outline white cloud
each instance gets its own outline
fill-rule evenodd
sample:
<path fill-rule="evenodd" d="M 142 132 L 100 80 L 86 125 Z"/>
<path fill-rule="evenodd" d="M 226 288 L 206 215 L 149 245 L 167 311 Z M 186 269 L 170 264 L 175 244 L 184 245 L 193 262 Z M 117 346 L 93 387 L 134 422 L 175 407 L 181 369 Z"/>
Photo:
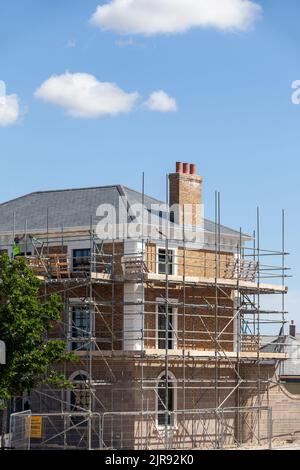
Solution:
<path fill-rule="evenodd" d="M 100 82 L 92 75 L 84 73 L 71 73 L 67 72 L 61 76 L 54 75 L 44 82 L 35 93 L 35 96 L 45 101 L 59 106 L 66 109 L 68 115 L 78 118 L 97 118 L 106 115 L 115 115 L 131 111 L 139 97 L 139 93 L 126 93 L 114 83 L 104 82 Z"/>
<path fill-rule="evenodd" d="M 167 93 L 162 90 L 160 90 L 152 93 L 149 98 L 144 104 L 146 105 L 148 109 L 152 111 L 169 112 L 173 112 L 177 111 L 177 104 L 175 99 L 171 97 L 169 97 Z"/>
<path fill-rule="evenodd" d="M 192 28 L 201 27 L 213 27 L 220 30 L 246 30 L 252 26 L 262 12 L 262 8 L 256 3 L 250 0 L 110 0 L 107 4 L 98 6 L 91 19 L 92 24 L 100 27 L 104 30 L 110 30 L 122 34 L 140 34 L 147 35 L 184 33 Z"/>
<path fill-rule="evenodd" d="M 20 112 L 19 101 L 17 94 L 7 95 L 6 92 L 6 86 L 4 82 L 0 80 L 0 127 L 5 127 L 16 123 L 20 116 Z"/>

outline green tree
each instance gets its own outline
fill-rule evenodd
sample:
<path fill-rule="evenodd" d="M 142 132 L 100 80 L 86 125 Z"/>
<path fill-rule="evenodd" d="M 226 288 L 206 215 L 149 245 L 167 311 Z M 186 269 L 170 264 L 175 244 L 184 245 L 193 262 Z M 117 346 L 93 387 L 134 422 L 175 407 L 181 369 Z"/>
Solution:
<path fill-rule="evenodd" d="M 0 338 L 6 343 L 7 361 L 6 365 L 0 366 L 0 398 L 4 403 L 15 396 L 22 396 L 24 392 L 29 391 L 38 386 L 47 383 L 63 388 L 71 386 L 64 375 L 59 373 L 55 366 L 64 362 L 75 361 L 76 357 L 72 354 L 67 352 L 66 341 L 48 339 L 48 331 L 60 320 L 63 307 L 61 299 L 58 295 L 52 295 L 43 301 L 41 295 L 41 282 L 23 259 L 13 260 L 6 255 L 0 258 Z"/>

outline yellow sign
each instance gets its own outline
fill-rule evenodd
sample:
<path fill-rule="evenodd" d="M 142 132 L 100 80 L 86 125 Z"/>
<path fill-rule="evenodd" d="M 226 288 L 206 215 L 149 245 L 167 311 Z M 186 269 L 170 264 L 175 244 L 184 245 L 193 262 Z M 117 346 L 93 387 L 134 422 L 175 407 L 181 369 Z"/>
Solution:
<path fill-rule="evenodd" d="M 28 437 L 29 433 L 31 438 L 42 438 L 42 416 L 28 416 L 27 418 L 26 416 L 25 427 L 26 434 Z M 30 424 L 30 433 L 29 432 L 29 422 Z"/>

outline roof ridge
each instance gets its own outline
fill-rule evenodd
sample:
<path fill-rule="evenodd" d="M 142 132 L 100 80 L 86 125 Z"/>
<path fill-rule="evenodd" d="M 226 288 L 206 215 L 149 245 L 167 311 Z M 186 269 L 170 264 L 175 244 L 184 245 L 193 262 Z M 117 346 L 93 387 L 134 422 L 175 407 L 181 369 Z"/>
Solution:
<path fill-rule="evenodd" d="M 35 191 L 17 197 L 4 202 L 0 203 L 0 206 L 2 206 L 29 196 L 41 194 L 57 193 L 62 192 L 81 191 L 99 189 L 118 188 L 116 187 L 121 186 L 123 185 L 118 185 L 117 184 L 113 185 L 99 186 L 77 188 L 73 188 L 59 189 Z"/>

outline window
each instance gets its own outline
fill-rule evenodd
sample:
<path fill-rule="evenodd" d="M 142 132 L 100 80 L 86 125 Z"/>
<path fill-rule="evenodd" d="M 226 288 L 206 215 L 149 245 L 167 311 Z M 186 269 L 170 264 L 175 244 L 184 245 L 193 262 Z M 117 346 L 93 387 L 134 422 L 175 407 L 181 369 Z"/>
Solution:
<path fill-rule="evenodd" d="M 89 272 L 90 270 L 91 258 L 91 250 L 89 249 L 76 249 L 74 250 L 73 251 L 73 271 L 76 272 Z"/>
<path fill-rule="evenodd" d="M 174 349 L 175 341 L 174 335 L 175 333 L 175 310 L 172 306 L 168 306 L 168 320 L 166 313 L 166 304 L 158 305 L 157 318 L 157 349 Z M 166 338 L 167 340 L 167 348 L 166 345 Z"/>
<path fill-rule="evenodd" d="M 170 375 L 166 380 L 166 375 L 162 375 L 159 379 L 158 383 L 157 394 L 157 422 L 158 426 L 174 426 L 175 422 L 174 414 L 175 408 L 175 392 L 176 392 L 174 380 Z"/>
<path fill-rule="evenodd" d="M 72 340 L 75 339 L 78 341 L 72 341 L 72 350 L 87 350 L 91 347 L 88 339 L 91 334 L 91 313 L 89 307 L 85 306 L 76 306 L 71 307 L 72 322 L 72 326 L 71 330 Z"/>
<path fill-rule="evenodd" d="M 158 251 L 158 274 L 165 274 L 168 272 L 169 276 L 174 274 L 174 250 L 168 250 L 168 256 L 167 253 L 166 255 L 167 251 L 166 249 L 159 248 Z"/>
<path fill-rule="evenodd" d="M 83 413 L 90 409 L 90 395 L 88 387 L 86 382 L 88 379 L 86 373 L 81 373 L 79 372 L 71 379 L 74 385 L 74 389 L 70 392 L 70 411 L 74 413 Z M 77 416 L 72 416 L 71 420 L 73 425 L 87 426 L 87 422 L 84 415 L 79 415 Z"/>
<path fill-rule="evenodd" d="M 30 398 L 28 395 L 24 395 L 22 396 L 14 397 L 11 402 L 11 413 L 16 413 L 30 410 Z"/>

